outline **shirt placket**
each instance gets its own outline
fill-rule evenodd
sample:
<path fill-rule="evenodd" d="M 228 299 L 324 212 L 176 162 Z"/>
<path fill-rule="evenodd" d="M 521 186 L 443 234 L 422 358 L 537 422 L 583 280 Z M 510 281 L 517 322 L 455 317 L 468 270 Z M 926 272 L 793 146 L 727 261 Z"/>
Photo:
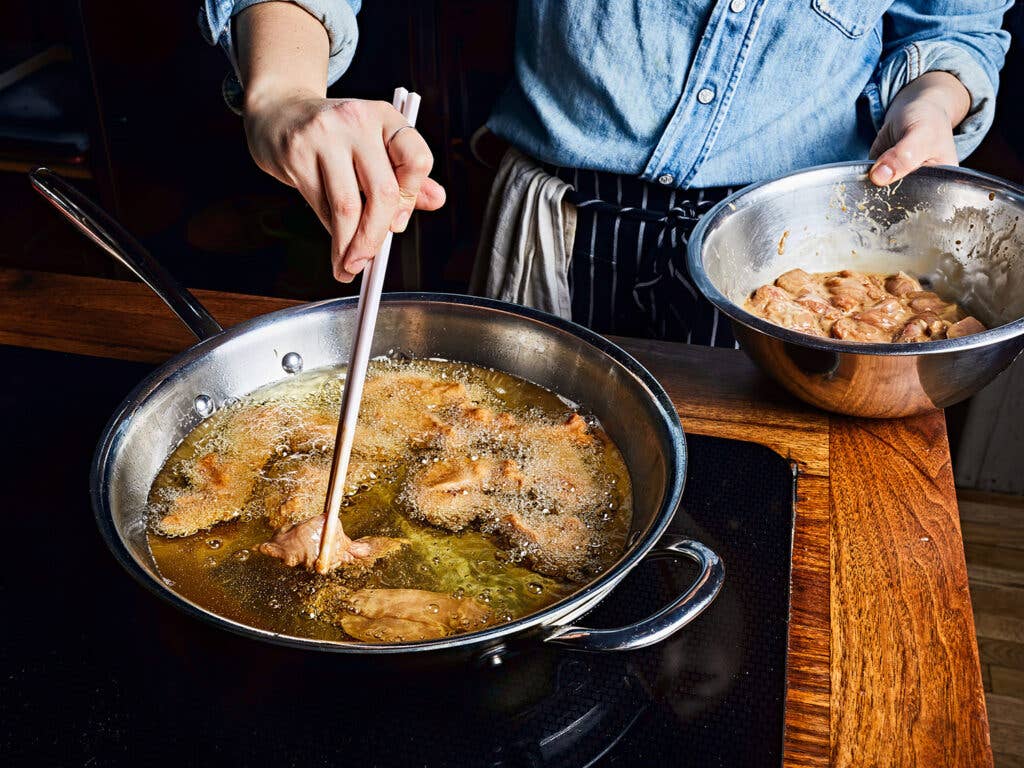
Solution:
<path fill-rule="evenodd" d="M 765 0 L 720 0 L 714 7 L 694 57 L 693 63 L 674 111 L 641 177 L 666 186 L 673 185 L 685 187 L 697 172 L 711 148 L 720 126 L 726 118 L 730 103 L 754 38 Z"/>

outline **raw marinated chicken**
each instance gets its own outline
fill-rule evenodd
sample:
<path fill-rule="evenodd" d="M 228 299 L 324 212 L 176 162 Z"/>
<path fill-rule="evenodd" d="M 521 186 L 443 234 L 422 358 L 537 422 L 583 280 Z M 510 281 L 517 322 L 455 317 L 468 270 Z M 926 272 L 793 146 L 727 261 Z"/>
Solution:
<path fill-rule="evenodd" d="M 341 625 L 346 633 L 364 642 L 417 642 L 442 638 L 458 632 L 466 632 L 485 627 L 491 619 L 489 610 L 472 598 L 459 599 L 444 593 L 415 589 L 383 589 L 369 588 L 350 591 L 340 585 L 332 584 L 318 591 L 313 597 L 311 606 L 319 618 Z"/>
<path fill-rule="evenodd" d="M 910 343 L 957 337 L 986 330 L 974 317 L 967 317 L 955 303 L 946 301 L 933 292 L 924 290 L 917 280 L 903 272 L 887 275 L 863 273 L 847 270 L 834 273 L 809 273 L 795 268 L 779 276 L 774 284 L 762 286 L 755 290 L 744 304 L 748 311 L 778 325 L 812 335 L 853 341 Z"/>

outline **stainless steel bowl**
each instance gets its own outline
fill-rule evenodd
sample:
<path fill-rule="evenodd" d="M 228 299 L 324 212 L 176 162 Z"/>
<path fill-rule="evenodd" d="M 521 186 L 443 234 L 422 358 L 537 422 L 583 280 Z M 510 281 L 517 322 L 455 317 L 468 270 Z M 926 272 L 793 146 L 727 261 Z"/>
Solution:
<path fill-rule="evenodd" d="M 925 167 L 890 188 L 877 188 L 867 180 L 868 163 L 854 162 L 815 167 L 772 181 L 748 186 L 711 209 L 695 228 L 688 246 L 689 270 L 699 290 L 730 319 L 741 346 L 756 363 L 797 397 L 829 411 L 867 417 L 900 417 L 949 406 L 974 394 L 1004 370 L 1024 348 L 1024 197 L 1024 189 L 995 177 L 955 167 Z M 742 305 L 750 292 L 796 266 L 811 272 L 850 269 L 885 272 L 903 270 L 929 281 L 938 293 L 957 301 L 991 330 L 973 336 L 914 344 L 862 343 L 819 338 L 788 330 L 746 312 Z"/>

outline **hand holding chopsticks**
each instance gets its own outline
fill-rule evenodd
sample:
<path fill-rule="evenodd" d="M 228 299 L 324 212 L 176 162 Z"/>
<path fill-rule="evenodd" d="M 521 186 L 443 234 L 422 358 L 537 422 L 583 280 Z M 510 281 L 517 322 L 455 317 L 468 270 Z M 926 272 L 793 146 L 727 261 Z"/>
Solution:
<path fill-rule="evenodd" d="M 335 537 L 345 535 L 341 530 L 339 514 L 345 490 L 345 485 L 372 342 L 393 234 L 388 232 L 379 251 L 364 271 L 360 290 L 357 313 L 357 324 L 342 397 L 338 428 L 325 506 L 325 520 L 316 567 L 317 572 L 327 574 L 334 564 L 332 554 L 335 550 Z M 414 126 L 420 103 L 420 96 L 398 87 L 394 95 L 393 105 L 405 118 L 409 126 Z M 351 559 L 369 552 L 362 552 L 358 543 L 342 541 L 349 545 L 341 547 L 343 559 Z"/>

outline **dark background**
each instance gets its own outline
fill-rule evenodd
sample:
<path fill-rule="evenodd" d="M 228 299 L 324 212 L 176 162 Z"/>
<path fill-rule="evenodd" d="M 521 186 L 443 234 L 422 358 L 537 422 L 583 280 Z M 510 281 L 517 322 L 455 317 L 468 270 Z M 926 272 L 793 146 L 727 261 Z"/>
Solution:
<path fill-rule="evenodd" d="M 128 278 L 106 255 L 88 245 L 31 194 L 24 172 L 41 162 L 68 176 L 107 207 L 189 286 L 307 299 L 325 298 L 354 291 L 330 279 L 328 235 L 297 193 L 260 172 L 247 153 L 241 118 L 227 109 L 221 95 L 222 82 L 231 65 L 220 50 L 204 43 L 197 24 L 198 0 L 141 3 L 118 0 L 4 0 L 0 5 L 0 71 L 32 70 L 31 58 L 43 53 L 48 62 L 0 91 L 0 266 Z M 465 289 L 475 247 L 475 235 L 492 175 L 468 153 L 468 138 L 484 121 L 505 80 L 511 62 L 512 2 L 401 2 L 386 0 L 367 3 L 359 16 L 361 38 L 353 65 L 330 94 L 389 99 L 394 86 L 403 84 L 423 94 L 419 125 L 437 157 L 434 175 L 448 188 L 449 204 L 441 212 L 420 218 L 417 238 L 403 237 L 403 253 L 389 272 L 389 288 Z"/>

